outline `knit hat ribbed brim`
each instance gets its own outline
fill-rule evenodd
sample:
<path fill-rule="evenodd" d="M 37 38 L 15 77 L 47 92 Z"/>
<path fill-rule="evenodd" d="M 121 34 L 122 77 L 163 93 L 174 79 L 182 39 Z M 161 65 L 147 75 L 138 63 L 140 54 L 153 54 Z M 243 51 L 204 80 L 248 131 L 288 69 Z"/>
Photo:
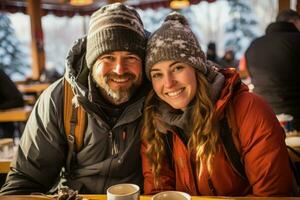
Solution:
<path fill-rule="evenodd" d="M 145 56 L 146 37 L 143 25 L 139 15 L 134 8 L 120 3 L 114 3 L 102 7 L 91 16 L 90 24 L 88 33 L 87 38 L 86 59 L 88 67 L 91 68 L 95 62 L 98 57 L 106 53 L 114 51 L 128 51 L 133 53 L 139 56 L 143 61 Z"/>
<path fill-rule="evenodd" d="M 207 71 L 206 66 L 206 58 L 204 52 L 202 51 L 197 39 L 190 28 L 187 21 L 185 17 L 177 12 L 171 12 L 166 18 L 164 22 L 159 29 L 154 32 L 150 37 L 147 44 L 146 57 L 146 67 L 145 71 L 148 78 L 150 81 L 150 69 L 157 63 L 162 61 L 171 60 L 175 60 L 189 65 L 206 74 Z"/>

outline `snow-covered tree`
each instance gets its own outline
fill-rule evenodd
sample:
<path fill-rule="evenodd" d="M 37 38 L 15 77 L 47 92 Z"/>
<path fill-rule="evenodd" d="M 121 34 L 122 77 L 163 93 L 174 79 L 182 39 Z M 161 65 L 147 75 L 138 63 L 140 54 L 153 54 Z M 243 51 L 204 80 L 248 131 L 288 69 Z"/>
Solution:
<path fill-rule="evenodd" d="M 144 26 L 147 31 L 152 32 L 159 28 L 165 18 L 171 11 L 170 9 L 163 8 L 159 8 L 156 10 L 150 9 L 142 10 L 138 9 L 138 11 L 140 15 L 143 22 Z"/>
<path fill-rule="evenodd" d="M 88 24 L 89 23 L 85 21 L 85 17 L 76 15 L 71 18 L 69 17 L 58 17 L 54 15 L 48 15 L 43 17 L 42 20 L 44 36 L 44 40 L 46 57 L 46 69 L 50 71 L 56 71 L 60 74 L 63 74 L 65 67 L 65 59 L 68 52 L 73 45 L 74 41 L 84 36 Z M 69 29 L 65 29 L 66 26 Z"/>
<path fill-rule="evenodd" d="M 19 41 L 15 34 L 15 32 L 11 25 L 11 22 L 8 16 L 4 13 L 0 13 L 0 68 L 4 70 L 9 76 L 13 76 L 17 74 L 17 76 L 24 76 L 27 69 L 28 72 L 29 64 L 25 61 L 27 60 L 23 51 L 22 50 L 22 46 Z"/>
<path fill-rule="evenodd" d="M 230 8 L 229 15 L 231 19 L 227 25 L 225 27 L 226 33 L 225 44 L 225 48 L 229 48 L 239 53 L 240 52 L 244 52 L 245 48 L 249 45 L 245 45 L 245 43 L 249 44 L 254 38 L 256 38 L 258 34 L 256 30 L 257 28 L 257 22 L 252 12 L 252 10 L 248 0 L 228 0 L 229 6 Z"/>

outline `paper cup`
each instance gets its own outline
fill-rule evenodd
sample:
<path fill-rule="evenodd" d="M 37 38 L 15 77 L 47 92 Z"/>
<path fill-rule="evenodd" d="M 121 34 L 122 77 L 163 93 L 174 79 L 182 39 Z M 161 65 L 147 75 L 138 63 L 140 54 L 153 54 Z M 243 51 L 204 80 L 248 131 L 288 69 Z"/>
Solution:
<path fill-rule="evenodd" d="M 188 194 L 183 192 L 177 191 L 163 191 L 165 192 L 161 192 L 157 194 L 152 197 L 152 200 L 191 200 L 191 196 Z"/>
<path fill-rule="evenodd" d="M 110 200 L 139 200 L 140 190 L 139 186 L 134 184 L 124 183 L 125 184 L 120 184 L 114 185 L 108 188 L 107 191 L 107 199 Z"/>

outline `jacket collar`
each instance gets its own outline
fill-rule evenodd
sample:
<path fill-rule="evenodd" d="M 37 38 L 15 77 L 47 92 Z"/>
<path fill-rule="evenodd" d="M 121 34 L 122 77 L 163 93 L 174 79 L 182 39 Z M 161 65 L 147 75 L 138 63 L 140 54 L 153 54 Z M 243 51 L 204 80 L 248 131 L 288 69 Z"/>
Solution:
<path fill-rule="evenodd" d="M 244 91 L 248 91 L 248 87 L 244 84 L 242 83 L 240 78 L 239 75 L 236 70 L 231 68 L 226 68 L 228 69 L 220 69 L 220 73 L 224 74 L 225 80 L 219 99 L 216 101 L 215 106 L 215 116 L 217 119 L 221 118 L 224 114 L 225 109 L 229 103 L 233 100 L 237 91 L 239 92 Z"/>

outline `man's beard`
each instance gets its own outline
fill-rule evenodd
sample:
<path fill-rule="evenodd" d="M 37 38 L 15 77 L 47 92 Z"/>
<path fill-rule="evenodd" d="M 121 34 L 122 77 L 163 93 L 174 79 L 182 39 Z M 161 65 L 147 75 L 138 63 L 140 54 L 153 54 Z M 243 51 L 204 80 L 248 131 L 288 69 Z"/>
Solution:
<path fill-rule="evenodd" d="M 118 75 L 112 72 L 107 74 L 103 77 L 104 76 L 100 77 L 96 76 L 93 72 L 93 78 L 99 88 L 101 95 L 111 103 L 115 105 L 118 105 L 127 102 L 135 92 L 140 86 L 142 81 L 142 75 L 139 75 L 138 77 L 131 73 L 126 73 L 122 75 Z M 131 79 L 131 83 L 132 84 L 127 87 L 120 87 L 117 89 L 113 89 L 109 86 L 109 82 L 113 79 L 122 79 L 124 78 L 129 78 L 130 81 Z"/>

